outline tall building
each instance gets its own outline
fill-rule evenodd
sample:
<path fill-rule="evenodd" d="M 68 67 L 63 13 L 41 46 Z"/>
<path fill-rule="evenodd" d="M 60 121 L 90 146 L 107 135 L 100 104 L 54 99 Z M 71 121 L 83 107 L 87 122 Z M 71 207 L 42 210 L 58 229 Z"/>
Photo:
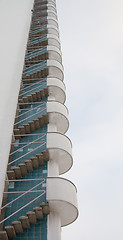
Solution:
<path fill-rule="evenodd" d="M 14 124 L 6 175 L 0 219 L 0 240 L 16 239 L 31 240 L 61 240 L 61 227 L 65 226 L 72 223 L 77 218 L 78 214 L 76 194 L 76 187 L 72 182 L 60 176 L 71 168 L 73 163 L 72 152 L 72 145 L 70 140 L 65 134 L 69 126 L 68 115 L 68 110 L 64 104 L 66 99 L 65 88 L 63 81 L 64 77 L 58 26 L 56 7 L 55 0 L 35 0 L 32 11 L 32 18 L 30 26 L 26 52 L 25 59 L 17 105 Z"/>

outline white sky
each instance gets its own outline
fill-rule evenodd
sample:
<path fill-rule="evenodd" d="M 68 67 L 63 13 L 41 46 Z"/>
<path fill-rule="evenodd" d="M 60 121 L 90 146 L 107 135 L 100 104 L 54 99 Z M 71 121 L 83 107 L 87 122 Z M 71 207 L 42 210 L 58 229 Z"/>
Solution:
<path fill-rule="evenodd" d="M 64 228 L 62 236 L 64 240 L 105 240 L 119 240 L 123 239 L 123 152 L 123 97 L 123 1 L 119 0 L 79 0 L 75 1 L 57 0 L 57 4 L 61 39 L 63 56 L 63 62 L 65 70 L 65 81 L 67 88 L 67 105 L 69 109 L 70 117 L 70 127 L 68 133 L 73 143 L 74 166 L 66 176 L 73 180 L 77 186 L 78 190 L 78 196 L 80 216 L 76 222 L 69 226 Z"/>
<path fill-rule="evenodd" d="M 57 4 L 59 19 L 59 24 L 63 56 L 63 63 L 65 70 L 65 81 L 67 88 L 67 104 L 70 114 L 70 127 L 68 133 L 73 143 L 74 164 L 72 169 L 65 175 L 75 183 L 78 189 L 78 198 L 80 215 L 77 221 L 71 225 L 63 229 L 62 234 L 62 240 L 70 240 L 123 240 L 123 188 L 123 152 L 122 148 L 123 124 L 123 113 L 122 109 L 123 103 L 123 37 L 123 1 L 119 0 L 79 0 L 75 1 L 71 0 L 57 0 Z M 20 31 L 10 34 L 9 42 L 4 41 L 4 37 L 8 33 L 4 31 L 5 35 L 1 35 L 0 41 L 1 51 L 5 48 L 9 46 L 5 44 L 10 44 L 10 48 L 13 41 Z M 12 6 L 10 6 L 10 13 L 1 17 L 0 27 L 7 26 L 10 33 L 9 18 L 14 15 Z M 1 7 L 6 4 L 16 0 L 0 0 Z M 19 4 L 23 0 L 17 0 L 15 2 Z"/>

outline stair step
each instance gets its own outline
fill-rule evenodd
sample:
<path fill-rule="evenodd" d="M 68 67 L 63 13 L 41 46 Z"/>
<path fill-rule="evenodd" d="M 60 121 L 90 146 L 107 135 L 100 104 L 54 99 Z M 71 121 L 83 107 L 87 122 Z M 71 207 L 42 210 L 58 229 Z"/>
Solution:
<path fill-rule="evenodd" d="M 14 129 L 14 135 L 20 135 L 20 129 Z M 20 139 L 20 136 L 15 136 L 16 139 Z"/>
<path fill-rule="evenodd" d="M 49 122 L 49 119 L 48 114 L 44 114 L 46 115 L 43 115 L 45 125 L 46 124 L 50 123 Z"/>
<path fill-rule="evenodd" d="M 36 208 L 33 208 L 34 211 L 36 215 L 37 220 L 38 219 L 43 219 L 43 214 L 42 207 L 35 207 Z"/>
<path fill-rule="evenodd" d="M 28 98 L 27 97 L 23 97 L 22 99 L 24 103 L 28 103 Z"/>
<path fill-rule="evenodd" d="M 0 231 L 0 240 L 8 240 L 8 237 L 6 231 Z"/>
<path fill-rule="evenodd" d="M 44 88 L 45 97 L 46 96 L 50 95 L 48 93 L 48 88 Z"/>
<path fill-rule="evenodd" d="M 12 222 L 13 225 L 16 233 L 23 233 L 23 229 L 22 226 L 21 221 L 16 221 Z"/>
<path fill-rule="evenodd" d="M 20 134 L 25 134 L 25 128 L 23 126 L 19 126 L 18 129 L 20 130 Z"/>
<path fill-rule="evenodd" d="M 46 151 L 42 151 L 43 157 L 45 161 L 49 161 L 49 153 L 47 149 Z"/>
<path fill-rule="evenodd" d="M 37 157 L 31 157 L 32 165 L 34 168 L 38 168 L 39 167 L 39 163 Z"/>
<path fill-rule="evenodd" d="M 29 221 L 31 224 L 35 224 L 36 222 L 36 216 L 35 212 L 27 212 L 27 215 L 29 219 Z"/>
<path fill-rule="evenodd" d="M 13 169 L 15 173 L 15 176 L 17 179 L 22 177 L 21 172 L 21 171 L 20 167 L 14 167 Z"/>
<path fill-rule="evenodd" d="M 8 179 L 10 180 L 14 180 L 15 178 L 15 173 L 12 169 L 12 171 L 7 171 Z"/>
<path fill-rule="evenodd" d="M 45 98 L 45 93 L 44 89 L 38 91 L 40 91 L 41 98 Z"/>
<path fill-rule="evenodd" d="M 37 97 L 36 93 L 32 93 L 32 98 L 35 103 L 37 101 Z"/>
<path fill-rule="evenodd" d="M 25 162 L 27 169 L 28 172 L 32 172 L 33 171 L 33 167 L 32 162 L 31 160 L 26 160 Z"/>
<path fill-rule="evenodd" d="M 30 121 L 27 123 L 29 123 L 31 130 L 31 131 L 35 131 L 35 125 L 34 121 Z"/>
<path fill-rule="evenodd" d="M 20 217 L 19 218 L 19 219 L 21 222 L 23 228 L 25 229 L 26 228 L 30 228 L 30 225 L 29 220 L 27 216 L 22 216 Z"/>
<path fill-rule="evenodd" d="M 44 163 L 44 159 L 43 154 L 36 154 L 36 156 L 40 165 L 43 165 Z"/>
<path fill-rule="evenodd" d="M 34 120 L 35 127 L 36 129 L 40 129 L 40 123 L 39 119 L 34 119 L 33 122 Z"/>
<path fill-rule="evenodd" d="M 42 208 L 43 214 L 48 215 L 50 213 L 49 204 L 50 203 L 41 203 L 40 206 Z"/>
<path fill-rule="evenodd" d="M 26 134 L 30 134 L 31 132 L 30 125 L 28 124 L 23 124 L 24 128 L 25 128 L 25 132 Z"/>
<path fill-rule="evenodd" d="M 33 102 L 33 98 L 32 95 L 28 95 L 27 98 L 28 96 L 28 101 L 31 102 Z"/>
<path fill-rule="evenodd" d="M 43 117 L 38 117 L 40 124 L 41 127 L 45 126 L 44 125 L 44 121 Z"/>
<path fill-rule="evenodd" d="M 22 175 L 27 175 L 27 169 L 26 164 L 22 163 L 23 164 L 19 164 L 19 165 L 21 172 Z"/>
<path fill-rule="evenodd" d="M 37 91 L 36 93 L 38 101 L 41 100 L 41 96 L 40 91 Z"/>
<path fill-rule="evenodd" d="M 16 238 L 16 234 L 15 230 L 13 226 L 5 226 L 5 229 L 7 233 L 9 239 L 10 238 Z"/>

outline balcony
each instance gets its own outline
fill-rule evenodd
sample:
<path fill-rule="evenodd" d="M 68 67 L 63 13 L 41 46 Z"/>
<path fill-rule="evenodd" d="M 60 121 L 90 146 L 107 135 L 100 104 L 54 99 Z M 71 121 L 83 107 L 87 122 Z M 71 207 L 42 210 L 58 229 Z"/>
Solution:
<path fill-rule="evenodd" d="M 52 78 L 56 77 L 63 81 L 64 77 L 63 71 L 63 67 L 58 61 L 54 60 L 47 60 L 48 74 L 48 76 Z"/>
<path fill-rule="evenodd" d="M 51 100 L 49 99 L 54 99 L 59 102 L 62 103 L 64 103 L 66 99 L 65 89 L 65 85 L 64 82 L 57 78 L 49 78 L 48 76 L 47 80 L 47 84 L 49 96 L 49 98 L 47 99 Z"/>
<path fill-rule="evenodd" d="M 75 221 L 78 216 L 77 197 L 77 190 L 74 184 L 70 181 L 64 178 L 54 177 L 48 177 L 47 180 L 47 185 L 46 196 L 48 203 L 49 201 L 50 212 L 54 212 L 58 213 L 61 219 L 61 225 L 62 227 L 70 224 Z"/>
<path fill-rule="evenodd" d="M 47 104 L 47 110 L 49 122 L 49 126 L 51 123 L 51 125 L 55 125 L 57 130 L 59 133 L 63 133 L 63 134 L 67 131 L 69 126 L 68 115 L 68 111 L 65 105 L 62 104 L 58 102 L 54 101 L 48 101 Z"/>
<path fill-rule="evenodd" d="M 58 164 L 59 170 L 59 174 L 62 174 L 66 172 L 71 168 L 73 163 L 72 152 L 72 146 L 71 142 L 69 138 L 63 134 L 56 132 L 48 132 L 47 135 L 47 147 L 49 154 L 49 159 L 52 161 L 56 161 Z"/>

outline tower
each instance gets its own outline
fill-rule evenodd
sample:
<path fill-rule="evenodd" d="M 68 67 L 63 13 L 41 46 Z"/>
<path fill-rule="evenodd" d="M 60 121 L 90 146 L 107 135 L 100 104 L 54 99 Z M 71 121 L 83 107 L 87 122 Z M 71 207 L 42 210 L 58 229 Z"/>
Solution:
<path fill-rule="evenodd" d="M 6 240 L 11 239 L 24 239 L 59 240 L 61 237 L 61 227 L 70 224 L 77 218 L 78 214 L 76 196 L 76 188 L 74 184 L 66 179 L 59 176 L 69 170 L 72 166 L 73 159 L 72 156 L 72 145 L 70 140 L 65 134 L 69 126 L 68 115 L 68 111 L 64 104 L 66 96 L 65 91 L 65 86 L 63 82 L 64 78 L 60 45 L 58 25 L 55 0 L 35 0 L 32 12 L 32 17 L 26 51 L 24 66 L 18 99 L 12 138 L 6 175 L 2 206 L 1 205 L 0 235 L 0 239 Z"/>

